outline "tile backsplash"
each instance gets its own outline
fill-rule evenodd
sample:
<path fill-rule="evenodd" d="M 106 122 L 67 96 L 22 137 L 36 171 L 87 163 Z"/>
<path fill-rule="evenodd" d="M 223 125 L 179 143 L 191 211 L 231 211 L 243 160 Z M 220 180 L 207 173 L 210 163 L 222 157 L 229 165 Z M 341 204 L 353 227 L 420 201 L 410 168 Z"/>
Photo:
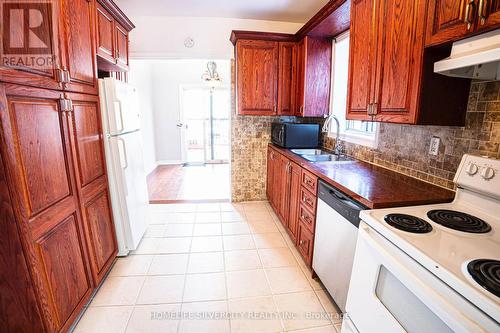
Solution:
<path fill-rule="evenodd" d="M 471 86 L 465 127 L 422 126 L 390 124 L 381 123 L 380 127 L 378 149 L 373 149 L 345 142 L 347 154 L 362 160 L 441 186 L 452 189 L 454 188 L 453 179 L 463 154 L 468 153 L 486 156 L 500 159 L 500 81 L 493 82 L 473 82 Z M 439 152 L 436 157 L 428 153 L 432 136 L 440 137 L 441 141 Z M 322 140 L 324 148 L 332 149 L 335 140 L 323 135 Z"/>

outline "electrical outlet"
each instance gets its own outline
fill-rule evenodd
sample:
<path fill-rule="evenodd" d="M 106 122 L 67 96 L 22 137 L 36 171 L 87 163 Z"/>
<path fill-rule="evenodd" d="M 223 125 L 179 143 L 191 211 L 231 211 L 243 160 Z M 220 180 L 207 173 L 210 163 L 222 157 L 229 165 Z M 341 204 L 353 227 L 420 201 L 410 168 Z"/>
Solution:
<path fill-rule="evenodd" d="M 440 142 L 440 138 L 435 136 L 431 138 L 429 153 L 430 155 L 437 156 L 439 152 Z"/>

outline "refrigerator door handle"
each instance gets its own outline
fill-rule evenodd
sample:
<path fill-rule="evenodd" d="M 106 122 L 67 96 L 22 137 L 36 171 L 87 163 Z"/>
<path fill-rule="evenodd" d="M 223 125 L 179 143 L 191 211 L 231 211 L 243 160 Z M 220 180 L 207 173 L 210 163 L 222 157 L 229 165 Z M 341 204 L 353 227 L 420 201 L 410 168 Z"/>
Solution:
<path fill-rule="evenodd" d="M 122 164 L 122 167 L 124 170 L 128 168 L 128 157 L 127 155 L 125 142 L 121 137 L 117 137 L 117 138 L 121 143 L 122 147 L 123 155 L 125 161 L 125 165 L 123 166 Z"/>
<path fill-rule="evenodd" d="M 123 132 L 125 128 L 124 124 L 122 108 L 122 104 L 120 100 L 116 100 L 115 103 L 115 105 L 118 110 L 118 114 L 120 119 L 119 123 L 120 125 L 120 130 L 117 132 Z"/>

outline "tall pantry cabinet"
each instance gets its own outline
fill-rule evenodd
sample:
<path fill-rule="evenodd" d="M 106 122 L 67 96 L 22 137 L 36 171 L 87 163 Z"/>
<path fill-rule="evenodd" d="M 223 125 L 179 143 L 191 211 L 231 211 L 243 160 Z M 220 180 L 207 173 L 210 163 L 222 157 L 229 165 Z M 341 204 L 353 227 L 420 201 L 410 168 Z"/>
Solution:
<path fill-rule="evenodd" d="M 99 104 L 96 49 L 96 4 L 117 11 L 114 2 L 107 0 L 58 0 L 52 2 L 53 20 L 51 51 L 55 60 L 54 67 L 40 70 L 27 67 L 0 66 L 0 210 L 0 225 L 4 231 L 0 236 L 0 262 L 5 264 L 0 273 L 0 306 L 0 327 L 2 332 L 67 332 L 94 291 L 110 268 L 116 256 L 117 245 L 108 189 Z"/>

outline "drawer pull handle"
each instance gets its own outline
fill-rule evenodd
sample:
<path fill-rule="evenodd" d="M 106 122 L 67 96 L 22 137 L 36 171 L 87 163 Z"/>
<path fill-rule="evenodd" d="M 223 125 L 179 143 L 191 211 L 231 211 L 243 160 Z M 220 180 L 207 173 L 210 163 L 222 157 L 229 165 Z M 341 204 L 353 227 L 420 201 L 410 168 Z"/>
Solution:
<path fill-rule="evenodd" d="M 304 240 L 300 240 L 299 244 L 302 245 L 306 243 L 306 241 Z"/>

